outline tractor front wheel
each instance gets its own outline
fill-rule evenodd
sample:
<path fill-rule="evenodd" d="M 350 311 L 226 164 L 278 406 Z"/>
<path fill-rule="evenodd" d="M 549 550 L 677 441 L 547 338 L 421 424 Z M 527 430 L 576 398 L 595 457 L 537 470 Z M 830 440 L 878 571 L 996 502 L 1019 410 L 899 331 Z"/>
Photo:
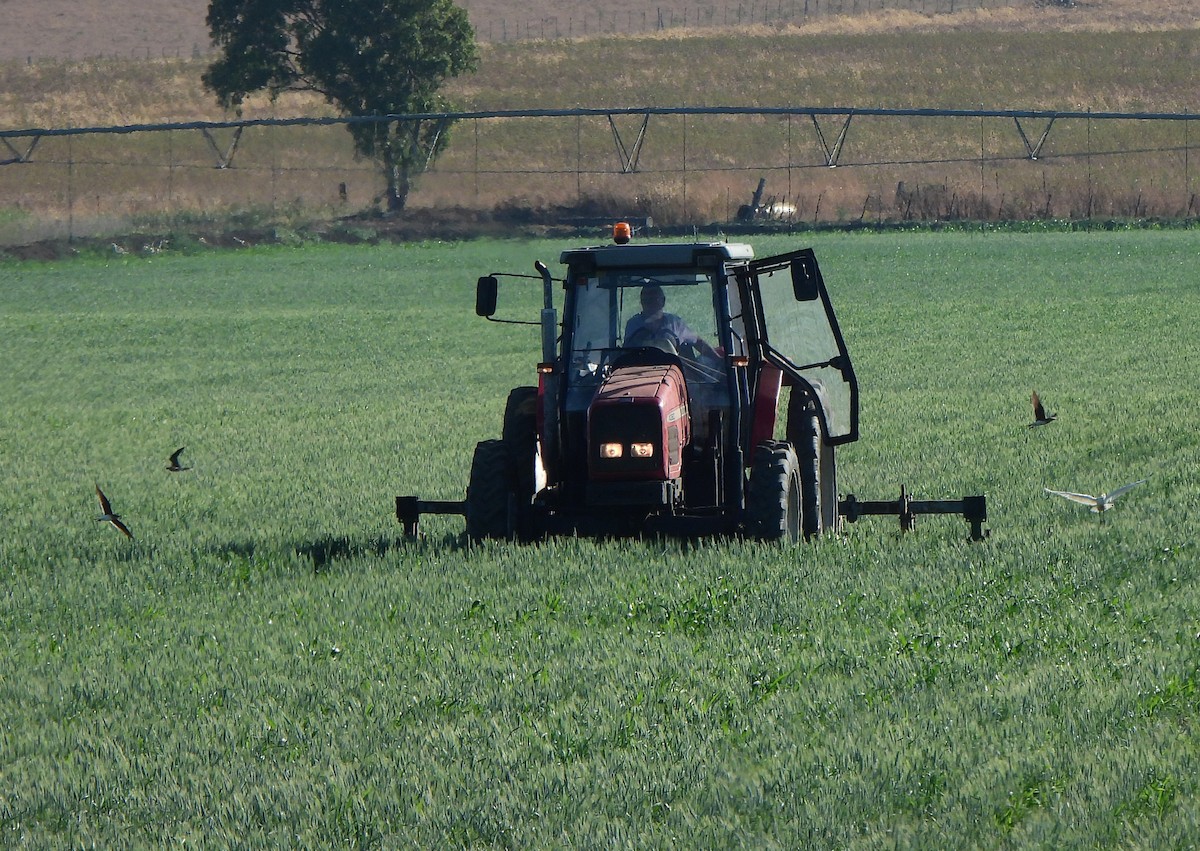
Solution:
<path fill-rule="evenodd" d="M 797 456 L 792 444 L 782 441 L 765 441 L 756 447 L 749 480 L 746 501 L 746 531 L 749 536 L 766 541 L 784 540 L 794 542 L 799 540 L 802 528 L 801 481 Z"/>
<path fill-rule="evenodd" d="M 476 542 L 486 539 L 511 539 L 514 534 L 514 518 L 515 510 L 512 477 L 508 448 L 503 440 L 486 440 L 477 444 L 473 457 L 466 497 L 466 529 L 469 539 Z"/>

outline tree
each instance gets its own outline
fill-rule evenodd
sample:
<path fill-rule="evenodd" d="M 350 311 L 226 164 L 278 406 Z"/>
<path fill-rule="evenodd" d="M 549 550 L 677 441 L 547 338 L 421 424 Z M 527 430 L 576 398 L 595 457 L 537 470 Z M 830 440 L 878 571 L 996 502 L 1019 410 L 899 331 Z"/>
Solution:
<path fill-rule="evenodd" d="M 312 91 L 320 94 L 345 117 L 407 115 L 450 111 L 449 103 L 438 91 L 446 80 L 477 69 L 478 56 L 474 35 L 465 11 L 449 0 L 211 0 L 206 21 L 219 54 L 202 75 L 203 83 L 225 108 L 239 108 L 250 93 L 266 90 L 273 99 L 284 91 Z M 359 154 L 377 160 L 386 176 L 388 211 L 403 210 L 413 182 L 447 145 L 449 123 L 415 119 L 354 122 L 347 125 Z"/>

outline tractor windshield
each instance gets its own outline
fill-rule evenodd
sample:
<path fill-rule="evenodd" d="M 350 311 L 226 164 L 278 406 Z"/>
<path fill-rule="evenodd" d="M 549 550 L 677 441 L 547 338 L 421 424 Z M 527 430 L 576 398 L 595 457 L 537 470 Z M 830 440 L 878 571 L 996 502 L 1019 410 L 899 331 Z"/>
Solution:
<path fill-rule="evenodd" d="M 635 349 L 656 348 L 679 357 L 689 388 L 698 391 L 702 385 L 711 392 L 726 393 L 727 374 L 721 350 L 717 305 L 714 299 L 713 274 L 705 272 L 656 268 L 643 270 L 602 270 L 574 279 L 568 384 L 585 394 L 601 382 L 619 356 Z"/>
<path fill-rule="evenodd" d="M 663 348 L 691 361 L 719 346 L 711 276 L 690 271 L 674 273 L 656 269 L 651 273 L 631 273 L 623 269 L 620 273 L 601 272 L 575 288 L 571 362 L 575 368 L 592 374 L 612 356 L 630 348 L 651 347 Z M 712 381 L 721 380 L 721 375 L 694 376 Z"/>

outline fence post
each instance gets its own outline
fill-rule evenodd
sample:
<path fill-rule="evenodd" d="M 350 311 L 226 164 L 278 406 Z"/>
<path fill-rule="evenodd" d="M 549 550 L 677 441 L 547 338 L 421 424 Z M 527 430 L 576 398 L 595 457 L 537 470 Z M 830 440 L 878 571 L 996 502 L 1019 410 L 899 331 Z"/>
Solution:
<path fill-rule="evenodd" d="M 167 137 L 168 161 L 168 183 L 167 187 L 168 217 L 173 224 L 177 221 L 174 211 L 173 188 L 173 183 L 175 166 L 173 152 L 173 131 L 167 130 Z"/>
<path fill-rule="evenodd" d="M 1086 165 L 1087 179 L 1087 218 L 1089 222 L 1088 227 L 1090 231 L 1090 223 L 1093 213 L 1092 161 L 1091 158 L 1092 149 L 1091 132 L 1091 109 L 1089 106 L 1086 127 L 1087 149 Z"/>
<path fill-rule="evenodd" d="M 788 197 L 794 197 L 792 183 L 793 150 L 792 129 L 792 114 L 788 112 L 787 119 L 787 158 L 788 164 L 787 177 Z"/>
<path fill-rule="evenodd" d="M 981 227 L 986 213 L 985 197 L 986 193 L 985 182 L 985 160 L 986 156 L 985 141 L 985 119 L 981 114 L 980 119 L 980 185 L 979 204 Z M 980 104 L 980 109 L 983 110 L 983 104 Z"/>
<path fill-rule="evenodd" d="M 73 146 L 73 137 L 68 135 L 67 140 L 68 161 L 67 166 L 67 196 L 68 218 L 68 242 L 72 242 L 74 238 L 73 219 L 73 196 L 74 190 L 73 181 L 74 177 Z"/>
<path fill-rule="evenodd" d="M 689 217 L 688 213 L 687 190 L 687 129 L 688 125 L 687 116 L 686 114 L 682 116 L 683 122 L 683 131 L 682 135 L 683 143 L 683 156 L 682 207 L 684 219 L 686 222 Z"/>
<path fill-rule="evenodd" d="M 1185 117 L 1183 121 L 1184 145 L 1184 196 L 1189 198 L 1189 202 L 1185 217 L 1190 214 L 1191 208 L 1190 194 L 1189 145 L 1189 118 Z"/>
<path fill-rule="evenodd" d="M 279 171 L 279 146 L 275 145 L 270 145 L 272 151 L 271 168 L 272 166 L 271 177 L 272 199 L 271 211 L 273 224 L 278 217 L 277 200 L 278 193 L 277 186 Z M 275 117 L 274 112 L 271 118 Z"/>

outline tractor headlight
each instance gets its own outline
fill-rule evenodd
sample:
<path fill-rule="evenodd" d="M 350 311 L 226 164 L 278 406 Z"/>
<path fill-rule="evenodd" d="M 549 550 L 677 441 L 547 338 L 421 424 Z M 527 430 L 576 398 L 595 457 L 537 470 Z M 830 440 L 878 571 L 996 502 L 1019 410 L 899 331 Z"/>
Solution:
<path fill-rule="evenodd" d="M 635 458 L 651 458 L 654 454 L 654 444 L 650 442 L 636 442 L 631 444 L 631 456 Z"/>
<path fill-rule="evenodd" d="M 623 457 L 624 452 L 622 443 L 610 442 L 606 442 L 600 444 L 600 457 L 606 459 L 614 459 Z"/>

